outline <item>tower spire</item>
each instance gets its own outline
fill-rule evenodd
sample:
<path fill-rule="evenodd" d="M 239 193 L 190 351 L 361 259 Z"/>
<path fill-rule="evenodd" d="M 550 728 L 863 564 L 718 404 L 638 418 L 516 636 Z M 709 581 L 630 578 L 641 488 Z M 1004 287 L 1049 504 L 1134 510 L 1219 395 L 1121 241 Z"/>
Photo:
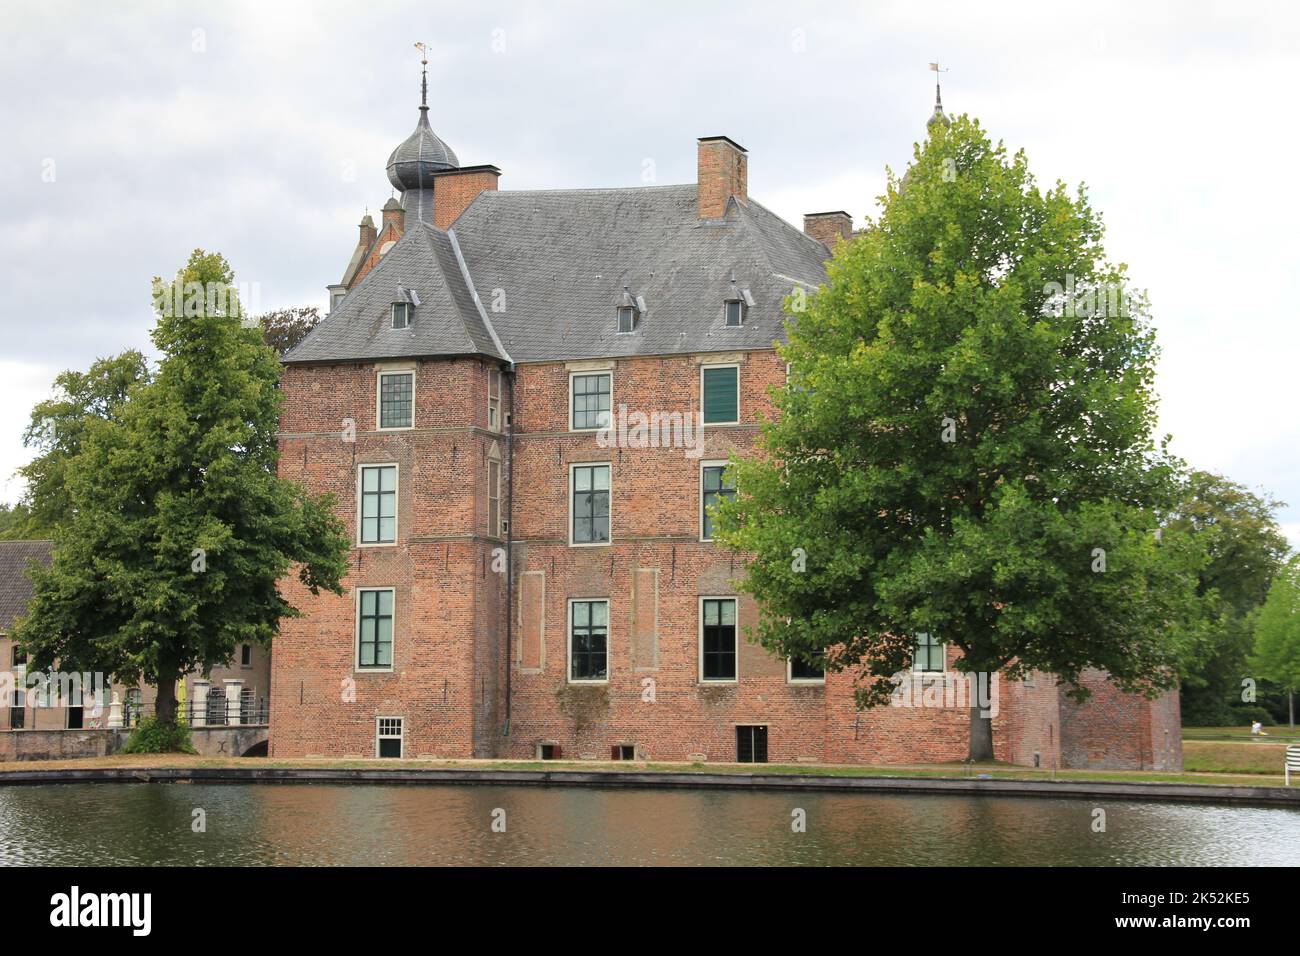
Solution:
<path fill-rule="evenodd" d="M 427 112 L 427 48 L 425 43 L 417 41 L 414 45 L 421 53 L 422 74 L 421 89 L 421 104 L 420 109 Z"/>
<path fill-rule="evenodd" d="M 929 63 L 929 69 L 936 73 L 936 96 L 934 112 L 926 124 L 929 126 L 938 123 L 946 127 L 950 125 L 950 121 L 944 112 L 941 99 L 940 80 L 939 74 L 948 70 L 940 70 L 940 65 L 937 61 Z"/>

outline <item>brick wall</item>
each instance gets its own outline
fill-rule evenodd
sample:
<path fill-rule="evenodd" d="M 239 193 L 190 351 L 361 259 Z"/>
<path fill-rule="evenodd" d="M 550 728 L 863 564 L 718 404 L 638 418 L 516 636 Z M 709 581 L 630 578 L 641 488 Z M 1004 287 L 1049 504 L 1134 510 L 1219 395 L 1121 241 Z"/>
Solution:
<path fill-rule="evenodd" d="M 775 413 L 767 391 L 784 383 L 784 364 L 772 350 L 705 356 L 686 355 L 519 366 L 511 438 L 488 429 L 488 364 L 472 359 L 416 362 L 415 426 L 407 431 L 376 431 L 375 365 L 291 366 L 285 370 L 281 475 L 336 495 L 338 513 L 356 540 L 357 467 L 367 463 L 399 464 L 398 539 L 393 546 L 353 548 L 344 595 L 309 596 L 290 578 L 286 596 L 307 615 L 285 621 L 274 649 L 272 755 L 374 755 L 376 716 L 403 717 L 406 755 L 532 757 L 544 743 L 558 745 L 564 756 L 609 759 L 613 746 L 633 746 L 641 759 L 735 761 L 737 725 L 766 726 L 769 760 L 884 763 L 961 760 L 967 753 L 970 716 L 966 704 L 856 710 L 851 674 L 830 674 L 824 683 L 790 682 L 786 663 L 744 638 L 759 613 L 753 601 L 736 593 L 743 560 L 715 543 L 700 541 L 700 464 L 751 451 L 761 422 Z M 1176 704 L 1159 711 L 1114 690 L 1098 675 L 1099 710 L 1068 708 L 1050 675 L 1037 675 L 1030 685 L 1002 681 L 994 733 L 997 758 L 1025 764 L 1094 759 L 1138 767 L 1152 758 L 1154 736 L 1177 724 Z M 706 427 L 702 455 L 680 447 L 603 447 L 596 433 L 569 431 L 570 375 L 609 370 L 614 411 L 689 415 L 700 410 L 700 362 L 737 364 L 740 372 L 740 422 Z M 570 465 L 599 462 L 611 466 L 611 544 L 589 547 L 569 545 Z M 568 602 L 578 599 L 609 600 L 608 680 L 594 685 L 568 681 Z M 712 684 L 700 680 L 700 600 L 736 595 L 740 626 L 737 682 Z M 355 671 L 357 587 L 393 587 L 395 594 L 394 661 L 390 673 Z M 513 545 L 507 578 L 502 540 L 488 533 L 486 464 L 494 450 L 502 461 L 502 515 L 511 519 Z M 356 442 L 342 440 L 346 419 L 355 420 Z M 510 410 L 508 375 L 503 377 L 503 412 Z"/>

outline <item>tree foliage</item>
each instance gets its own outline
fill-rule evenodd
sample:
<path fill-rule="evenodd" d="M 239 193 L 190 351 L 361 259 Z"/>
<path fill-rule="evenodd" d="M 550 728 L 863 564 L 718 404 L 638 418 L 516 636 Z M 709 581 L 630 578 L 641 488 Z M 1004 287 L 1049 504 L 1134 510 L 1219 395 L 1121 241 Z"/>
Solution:
<path fill-rule="evenodd" d="M 1274 578 L 1255 625 L 1255 639 L 1252 665 L 1259 676 L 1274 683 L 1288 693 L 1300 690 L 1300 556 L 1291 560 Z"/>
<path fill-rule="evenodd" d="M 137 381 L 111 415 L 86 417 L 76 453 L 62 464 L 70 518 L 56 527 L 53 565 L 34 572 L 35 599 L 15 634 L 31 655 L 32 667 L 104 671 L 129 684 L 142 678 L 158 687 L 158 718 L 165 724 L 175 713 L 175 680 L 186 673 L 228 663 L 240 642 L 269 644 L 282 618 L 299 613 L 281 595 L 277 582 L 297 564 L 299 578 L 314 593 L 323 588 L 340 592 L 348 545 L 329 498 L 311 498 L 298 484 L 276 477 L 279 358 L 261 340 L 260 329 L 243 327 L 231 298 L 217 298 L 225 307 L 175 315 L 158 296 L 159 317 L 152 337 L 163 358 L 151 382 Z M 222 256 L 196 250 L 174 281 L 182 289 L 193 283 L 231 287 L 234 277 Z"/>
<path fill-rule="evenodd" d="M 901 181 L 891 173 L 878 220 L 836 251 L 826 284 L 788 325 L 791 384 L 774 395 L 780 418 L 764 427 L 760 455 L 732 463 L 740 494 L 717 509 L 721 539 L 752 555 L 744 584 L 764 610 L 756 636 L 776 654 L 806 658 L 828 651 L 831 669 L 854 669 L 861 706 L 884 703 L 911 659 L 915 633 L 930 632 L 961 650 L 960 670 L 1022 677 L 1032 670 L 1052 671 L 1081 698 L 1083 670 L 1102 667 L 1122 689 L 1150 693 L 1172 686 L 1183 653 L 1180 624 L 1195 614 L 1196 548 L 1184 533 L 1152 534 L 1176 497 L 1178 464 L 1153 438 L 1155 340 L 1145 300 L 1104 256 L 1102 223 L 1083 190 L 1039 189 L 1021 152 L 1009 157 L 974 121 L 961 116 L 948 128 L 936 125 Z M 972 712 L 972 757 L 991 757 L 991 728 Z"/>
<path fill-rule="evenodd" d="M 276 310 L 259 315 L 254 319 L 261 329 L 264 342 L 282 356 L 299 343 L 322 320 L 319 311 L 316 307 L 300 307 Z"/>

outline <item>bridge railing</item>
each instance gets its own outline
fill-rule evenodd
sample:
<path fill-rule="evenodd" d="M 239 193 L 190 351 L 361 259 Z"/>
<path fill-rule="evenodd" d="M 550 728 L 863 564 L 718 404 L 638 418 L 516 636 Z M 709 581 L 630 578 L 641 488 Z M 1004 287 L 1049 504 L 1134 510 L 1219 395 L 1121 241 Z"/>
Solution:
<path fill-rule="evenodd" d="M 245 697 L 237 701 L 225 699 L 219 695 L 210 695 L 206 701 L 188 700 L 177 704 L 177 714 L 191 727 L 263 726 L 269 724 L 269 699 Z M 156 707 L 154 703 L 141 704 L 129 700 L 122 703 L 122 727 L 127 729 L 137 726 L 142 719 L 156 714 Z"/>

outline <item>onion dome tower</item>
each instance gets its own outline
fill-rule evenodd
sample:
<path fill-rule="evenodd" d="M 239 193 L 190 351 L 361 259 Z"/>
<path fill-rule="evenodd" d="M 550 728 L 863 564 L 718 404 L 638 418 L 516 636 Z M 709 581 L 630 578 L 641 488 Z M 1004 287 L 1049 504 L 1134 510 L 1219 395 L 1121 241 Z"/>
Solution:
<path fill-rule="evenodd" d="M 402 193 L 402 203 L 408 222 L 413 218 L 433 224 L 433 193 L 436 173 L 459 169 L 459 161 L 451 148 L 432 131 L 428 118 L 427 93 L 427 54 L 423 44 L 415 44 L 422 52 L 422 74 L 420 115 L 415 131 L 392 151 L 388 159 L 386 169 L 389 182 Z"/>

